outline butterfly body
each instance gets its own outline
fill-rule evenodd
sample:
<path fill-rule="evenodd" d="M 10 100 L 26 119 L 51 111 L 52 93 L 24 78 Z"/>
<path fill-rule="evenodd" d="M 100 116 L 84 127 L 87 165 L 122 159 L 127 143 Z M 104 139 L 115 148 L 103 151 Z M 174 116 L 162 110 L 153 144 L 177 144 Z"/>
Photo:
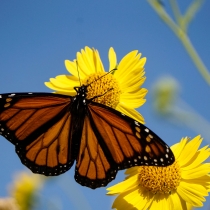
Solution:
<path fill-rule="evenodd" d="M 72 98 L 72 102 L 70 107 L 69 108 L 69 112 L 72 116 L 72 122 L 71 126 L 72 126 L 70 130 L 72 130 L 72 135 L 70 139 L 71 142 L 72 140 L 73 149 L 74 147 L 73 154 L 73 158 L 74 160 L 77 158 L 79 151 L 81 139 L 81 135 L 82 135 L 81 131 L 83 127 L 84 121 L 85 116 L 87 111 L 87 102 L 86 98 L 87 94 L 87 90 L 86 86 L 82 86 L 79 88 L 75 88 L 76 92 L 77 90 L 77 95 L 73 97 Z"/>
<path fill-rule="evenodd" d="M 123 114 L 111 108 L 93 101 L 93 99 L 87 99 L 87 86 L 83 85 L 76 89 L 77 95 L 73 97 L 58 94 L 46 93 L 27 93 L 5 94 L 0 95 L 0 135 L 2 135 L 15 145 L 16 152 L 24 165 L 26 165 L 32 172 L 46 175 L 47 176 L 56 176 L 65 172 L 71 168 L 76 159 L 75 172 L 75 180 L 82 185 L 93 188 L 105 186 L 116 177 L 117 171 L 126 168 L 139 165 L 158 166 L 164 166 L 171 165 L 175 159 L 173 154 L 169 147 L 154 133 L 142 124 Z"/>

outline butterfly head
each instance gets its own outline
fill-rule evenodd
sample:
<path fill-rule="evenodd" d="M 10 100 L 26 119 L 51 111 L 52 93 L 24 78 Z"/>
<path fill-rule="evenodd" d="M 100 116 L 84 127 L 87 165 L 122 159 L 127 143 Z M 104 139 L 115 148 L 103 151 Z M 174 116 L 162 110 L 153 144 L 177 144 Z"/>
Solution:
<path fill-rule="evenodd" d="M 75 90 L 77 94 L 77 96 L 81 96 L 80 97 L 82 96 L 82 98 L 86 98 L 87 96 L 87 86 L 85 85 L 80 86 L 82 87 L 74 87 Z"/>
<path fill-rule="evenodd" d="M 77 94 L 74 98 L 73 100 L 75 101 L 79 101 L 83 103 L 85 106 L 86 104 L 87 90 L 87 86 L 85 85 L 80 86 L 82 87 L 74 87 L 75 90 Z"/>

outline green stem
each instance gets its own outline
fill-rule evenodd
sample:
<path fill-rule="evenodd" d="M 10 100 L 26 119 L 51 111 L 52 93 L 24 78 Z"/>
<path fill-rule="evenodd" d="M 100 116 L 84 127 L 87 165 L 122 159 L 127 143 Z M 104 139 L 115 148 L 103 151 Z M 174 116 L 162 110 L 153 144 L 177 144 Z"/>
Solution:
<path fill-rule="evenodd" d="M 179 38 L 181 41 L 186 50 L 194 63 L 200 73 L 209 85 L 210 85 L 210 75 L 205 65 L 202 61 L 192 44 L 190 40 L 186 34 L 183 34 L 185 35 L 179 37 Z"/>
<path fill-rule="evenodd" d="M 174 16 L 178 24 L 181 25 L 180 22 L 181 22 L 180 19 L 181 17 L 182 19 L 181 15 L 178 5 L 176 1 L 177 0 L 170 0 L 171 7 L 174 14 Z"/>
<path fill-rule="evenodd" d="M 148 0 L 149 5 L 150 4 L 160 17 L 171 29 L 181 41 L 185 49 L 189 55 L 200 73 L 206 82 L 210 85 L 210 74 L 206 67 L 199 56 L 195 49 L 190 41 L 190 40 L 186 33 L 173 21 L 160 4 L 155 0 Z"/>

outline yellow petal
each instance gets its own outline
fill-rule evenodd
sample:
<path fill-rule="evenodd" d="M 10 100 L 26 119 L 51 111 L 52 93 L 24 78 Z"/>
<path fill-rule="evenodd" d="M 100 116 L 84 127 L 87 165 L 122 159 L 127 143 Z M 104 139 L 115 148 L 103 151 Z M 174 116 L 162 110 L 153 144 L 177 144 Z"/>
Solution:
<path fill-rule="evenodd" d="M 137 108 L 143 105 L 146 101 L 146 99 L 144 99 L 144 98 L 148 91 L 146 90 L 148 89 L 142 88 L 136 93 L 122 93 L 120 98 L 120 102 L 121 104 L 125 104 L 128 107 L 133 108 Z"/>
<path fill-rule="evenodd" d="M 124 199 L 125 195 L 127 195 L 127 191 L 126 193 L 122 193 L 118 196 L 117 197 L 114 201 L 112 207 L 112 209 L 120 210 L 124 209 L 128 210 L 132 210 L 133 208 L 133 204 L 132 204 L 128 202 Z"/>
<path fill-rule="evenodd" d="M 143 78 L 139 80 L 135 83 L 134 83 L 130 86 L 124 85 L 121 83 L 119 83 L 120 87 L 120 88 L 122 91 L 123 92 L 131 92 L 131 93 L 139 90 L 142 85 L 144 82 L 146 78 Z"/>
<path fill-rule="evenodd" d="M 174 192 L 169 195 L 171 196 L 168 196 L 168 201 L 169 199 L 172 204 L 172 209 L 176 209 L 178 210 L 181 209 L 179 210 L 183 209 L 184 210 L 185 209 L 186 210 L 182 204 L 181 200 L 177 193 L 175 192 Z"/>
<path fill-rule="evenodd" d="M 146 79 L 146 77 L 141 77 L 138 75 L 134 77 L 127 77 L 127 81 L 125 82 L 121 79 L 123 78 L 119 79 L 118 80 L 119 84 L 121 88 L 122 92 L 132 92 L 136 90 L 137 87 L 139 89 L 145 81 Z"/>
<path fill-rule="evenodd" d="M 134 62 L 136 55 L 137 57 L 138 51 L 139 50 L 134 50 L 128 53 L 128 54 L 123 57 L 119 64 L 119 67 L 122 66 L 121 68 L 122 70 L 127 68 L 127 66 L 129 66 Z"/>
<path fill-rule="evenodd" d="M 127 175 L 126 178 L 127 180 L 130 176 L 131 177 L 139 173 L 139 169 L 138 171 L 139 167 L 140 166 L 136 166 L 132 167 L 126 170 L 124 174 Z"/>
<path fill-rule="evenodd" d="M 187 202 L 194 206 L 200 207 L 204 205 L 203 204 L 202 201 L 206 201 L 204 200 L 206 199 L 201 196 L 199 196 L 197 191 L 198 191 L 201 186 L 195 189 L 183 182 L 180 182 L 180 184 L 178 188 L 177 187 L 177 191 L 180 196 L 181 197 Z"/>
<path fill-rule="evenodd" d="M 81 86 L 80 83 L 80 82 L 77 77 L 70 75 L 59 75 L 55 77 L 56 80 L 67 85 L 71 85 L 73 87 L 77 87 Z"/>
<path fill-rule="evenodd" d="M 88 76 L 87 71 L 84 71 L 83 68 L 82 70 L 78 64 L 78 60 L 77 63 L 75 59 L 73 62 L 69 60 L 65 60 L 65 64 L 66 68 L 69 72 L 69 73 L 78 78 L 78 77 L 82 80 L 86 78 Z"/>
<path fill-rule="evenodd" d="M 70 84 L 68 84 L 61 82 L 58 80 L 54 78 L 50 78 L 50 81 L 52 84 L 53 85 L 56 87 L 63 89 L 73 89 L 73 86 Z"/>
<path fill-rule="evenodd" d="M 145 123 L 144 120 L 143 116 L 138 112 L 136 110 L 132 109 L 131 109 L 127 107 L 123 104 L 119 103 L 116 108 L 116 110 L 121 111 L 119 112 L 123 113 L 128 116 L 139 122 L 143 124 Z"/>
<path fill-rule="evenodd" d="M 78 51 L 77 56 L 78 65 L 83 72 L 85 71 L 87 75 L 93 74 L 97 72 L 104 72 L 104 69 L 98 52 L 94 49 L 90 49 L 89 47 L 85 47 L 85 50 L 82 49 L 80 54 Z"/>
<path fill-rule="evenodd" d="M 134 206 L 130 209 L 136 209 L 134 208 L 140 209 L 144 209 L 146 210 L 151 204 L 154 198 L 154 195 L 151 193 L 138 186 L 135 187 L 137 188 L 131 190 L 124 195 L 123 199 Z M 123 209 L 125 209 L 124 207 Z"/>
<path fill-rule="evenodd" d="M 129 190 L 129 189 L 134 187 L 137 186 L 138 186 L 138 174 L 134 175 L 136 176 L 130 177 L 130 178 L 123 181 L 111 187 L 107 188 L 108 191 L 111 191 L 106 193 L 108 194 L 106 195 L 111 195 L 116 194 Z"/>
<path fill-rule="evenodd" d="M 95 52 L 95 56 L 94 60 L 95 62 L 95 66 L 96 72 L 105 72 L 105 70 L 102 62 L 98 51 L 97 50 L 93 51 Z"/>
<path fill-rule="evenodd" d="M 210 152 L 210 148 L 207 147 L 209 146 L 206 146 L 202 148 L 198 151 L 196 153 L 193 157 L 188 163 L 189 164 L 184 166 L 184 170 L 189 170 L 197 167 L 208 158 L 209 158 Z"/>
<path fill-rule="evenodd" d="M 137 98 L 142 98 L 147 94 L 148 90 L 144 88 L 141 88 L 136 91 L 132 92 L 123 92 L 121 95 L 122 98 L 123 96 L 123 99 L 128 100 L 135 100 Z"/>
<path fill-rule="evenodd" d="M 192 140 L 188 142 L 182 151 L 182 152 L 179 158 L 179 163 L 180 167 L 181 167 L 188 163 L 196 153 L 197 152 L 200 145 L 202 141 L 203 140 L 199 137 L 201 136 L 198 136 L 192 139 Z"/>
<path fill-rule="evenodd" d="M 207 174 L 208 174 L 208 173 L 210 170 L 210 163 L 205 163 L 193 169 L 187 170 L 186 171 L 183 167 L 181 174 L 182 173 L 181 175 L 183 179 L 193 179 L 201 177 Z"/>
<path fill-rule="evenodd" d="M 172 207 L 170 201 L 169 202 L 166 198 L 166 195 L 162 194 L 157 194 L 153 200 L 153 201 L 149 209 L 152 210 L 156 210 L 163 209 L 172 210 Z"/>
<path fill-rule="evenodd" d="M 204 189 L 203 193 L 204 197 L 209 191 L 210 187 L 210 177 L 209 175 L 205 175 L 203 176 L 198 178 L 192 179 L 184 179 L 180 180 L 184 183 L 184 185 L 188 184 L 189 185 L 194 184 L 195 186 L 195 184 L 203 187 L 204 188 L 203 191 Z"/>
<path fill-rule="evenodd" d="M 115 200 L 112 207 L 120 210 L 123 209 L 129 210 L 130 209 L 136 209 L 134 208 L 141 209 L 148 209 L 148 207 L 151 203 L 154 197 L 153 194 L 147 191 L 145 191 L 141 188 L 138 186 L 135 187 L 135 188 L 120 194 Z"/>
<path fill-rule="evenodd" d="M 141 54 L 137 55 L 138 51 L 136 50 L 135 50 L 129 53 L 125 56 L 123 58 L 120 62 L 118 66 L 118 71 L 115 72 L 116 76 L 120 78 L 124 78 L 124 77 L 126 78 L 129 73 L 135 69 L 133 67 L 137 65 L 139 61 L 140 55 Z"/>
<path fill-rule="evenodd" d="M 49 88 L 55 90 L 53 91 L 57 91 L 54 93 L 65 95 L 75 96 L 76 92 L 74 89 L 65 89 L 59 88 L 55 86 L 51 83 L 49 82 L 45 82 L 45 85 Z"/>
<path fill-rule="evenodd" d="M 131 110 L 131 108 L 134 109 L 139 107 L 143 105 L 146 101 L 146 99 L 143 99 L 141 98 L 139 99 L 132 100 L 128 101 L 130 100 L 126 100 L 122 99 L 121 102 L 121 104 L 126 104 L 126 106 L 130 108 Z"/>
<path fill-rule="evenodd" d="M 181 184 L 184 188 L 188 190 L 197 196 L 201 198 L 202 202 L 203 201 L 206 199 L 202 197 L 204 196 L 207 196 L 208 194 L 208 193 L 207 189 L 203 186 L 199 184 L 191 182 L 183 182 L 185 181 L 181 182 Z"/>
<path fill-rule="evenodd" d="M 147 190 L 140 187 L 139 188 L 139 196 L 140 194 L 139 202 L 135 204 L 135 206 L 137 209 L 148 210 L 150 206 L 151 206 L 155 197 L 156 196 L 152 193 L 148 191 Z"/>
<path fill-rule="evenodd" d="M 180 142 L 173 147 L 174 146 L 171 147 L 174 154 L 177 160 L 179 159 L 182 152 L 184 148 L 188 141 L 188 138 L 182 138 Z"/>
<path fill-rule="evenodd" d="M 117 59 L 116 54 L 112 46 L 109 50 L 108 56 L 109 60 L 109 71 L 110 71 L 116 68 L 117 63 Z"/>
<path fill-rule="evenodd" d="M 64 89 L 56 86 L 52 83 L 50 82 L 45 82 L 44 84 L 49 88 L 55 90 L 55 91 L 60 90 L 61 91 L 65 91 Z M 69 88 L 70 89 L 66 90 L 67 91 L 73 90 L 74 89 L 69 87 Z M 75 92 L 75 91 L 74 90 L 74 92 Z"/>
<path fill-rule="evenodd" d="M 198 178 L 192 179 L 183 179 L 182 181 L 186 182 L 199 184 L 205 187 L 207 188 L 205 189 L 210 189 L 209 186 L 210 188 L 209 183 L 210 185 L 210 175 L 205 175 L 203 176 Z"/>

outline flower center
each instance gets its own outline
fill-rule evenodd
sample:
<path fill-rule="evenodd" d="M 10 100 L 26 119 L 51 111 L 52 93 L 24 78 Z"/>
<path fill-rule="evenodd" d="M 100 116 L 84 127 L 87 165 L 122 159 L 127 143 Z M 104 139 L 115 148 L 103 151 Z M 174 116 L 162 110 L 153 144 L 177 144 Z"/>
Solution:
<path fill-rule="evenodd" d="M 90 99 L 96 96 L 98 96 L 92 100 L 110 107 L 115 108 L 119 102 L 120 98 L 120 89 L 117 81 L 114 76 L 111 73 L 101 72 L 99 73 L 90 74 L 83 82 L 84 85 L 89 85 L 87 89 L 88 91 L 87 95 L 87 99 Z"/>
<path fill-rule="evenodd" d="M 181 173 L 179 165 L 176 160 L 172 165 L 165 167 L 147 166 L 143 166 L 139 167 L 139 179 L 140 185 L 144 187 L 146 189 L 154 194 L 158 193 L 165 194 L 169 194 L 178 187 L 181 179 Z"/>

